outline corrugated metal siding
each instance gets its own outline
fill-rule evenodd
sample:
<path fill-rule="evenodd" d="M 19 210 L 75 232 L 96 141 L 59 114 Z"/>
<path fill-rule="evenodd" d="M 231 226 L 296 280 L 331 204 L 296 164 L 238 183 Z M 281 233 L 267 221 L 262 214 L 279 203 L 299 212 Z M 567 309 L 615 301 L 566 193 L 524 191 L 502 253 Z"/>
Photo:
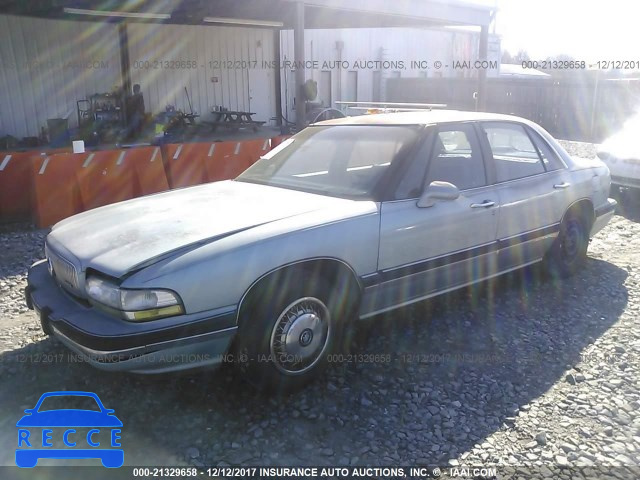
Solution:
<path fill-rule="evenodd" d="M 122 84 L 117 25 L 95 22 L 46 20 L 26 17 L 0 15 L 0 136 L 10 134 L 16 137 L 37 136 L 48 118 L 68 118 L 70 127 L 77 126 L 76 101 L 94 93 L 108 92 Z M 211 116 L 211 107 L 217 105 L 236 110 L 249 110 L 249 66 L 262 67 L 262 61 L 274 61 L 273 31 L 268 29 L 210 26 L 187 26 L 133 23 L 128 25 L 132 82 L 141 84 L 147 112 L 158 113 L 170 104 L 184 111 L 190 111 L 183 87 L 188 89 L 193 107 L 204 120 Z M 275 95 L 271 95 L 268 117 L 275 116 Z M 274 75 L 267 77 L 269 93 L 275 91 Z M 188 68 L 181 61 L 195 62 Z"/>
<path fill-rule="evenodd" d="M 19 137 L 38 134 L 48 118 L 68 117 L 71 128 L 77 124 L 76 101 L 94 93 L 110 91 L 121 82 L 117 26 L 108 23 L 51 20 L 0 15 L 0 135 L 9 134 Z M 147 111 L 154 114 L 164 110 L 168 103 L 184 111 L 190 110 L 184 89 L 188 89 L 193 108 L 205 120 L 211 117 L 211 107 L 218 105 L 235 110 L 250 110 L 249 78 L 269 84 L 255 91 L 272 93 L 276 89 L 273 68 L 262 63 L 275 61 L 273 45 L 274 31 L 266 29 L 214 26 L 193 26 L 132 23 L 128 25 L 132 82 L 141 84 Z M 477 53 L 477 35 L 473 33 L 422 29 L 335 29 L 337 30 L 306 30 L 305 55 L 308 60 L 330 61 L 344 60 L 352 64 L 359 60 L 405 60 L 407 68 L 399 72 L 400 76 L 419 76 L 422 72 L 408 68 L 410 60 L 443 61 L 476 59 Z M 320 82 L 323 70 L 330 73 L 331 100 L 372 101 L 376 89 L 385 100 L 385 79 L 399 74 L 391 69 L 375 70 L 357 70 L 356 99 L 346 97 L 350 69 L 320 68 L 307 71 L 307 77 Z M 282 96 L 285 115 L 293 122 L 294 75 L 291 69 L 282 69 Z M 293 31 L 283 31 L 280 36 L 282 60 L 293 60 Z M 269 100 L 267 119 L 275 115 L 275 94 Z M 447 77 L 461 74 L 449 68 L 440 69 L 437 73 Z M 249 68 L 270 70 L 264 75 L 249 75 Z M 336 41 L 344 42 L 342 52 L 336 49 Z M 376 76 L 380 79 L 379 89 L 373 86 Z M 432 77 L 437 72 L 429 69 L 427 76 Z"/>
<path fill-rule="evenodd" d="M 407 77 L 432 76 L 453 77 L 462 74 L 467 77 L 473 73 L 469 70 L 455 72 L 452 67 L 452 60 L 476 60 L 478 50 L 478 34 L 473 32 L 430 29 L 364 28 L 360 29 L 305 30 L 305 60 L 318 60 L 321 68 L 323 61 L 347 61 L 351 67 L 357 61 L 404 61 L 405 69 L 397 71 L 393 69 L 381 69 L 377 75 L 380 80 L 379 88 L 381 100 L 386 99 L 385 80 L 392 77 Z M 353 69 L 331 68 L 331 101 L 373 101 L 375 70 L 369 69 Z M 286 111 L 290 120 L 294 121 L 293 99 L 295 91 L 295 81 L 293 72 L 288 70 L 282 77 L 282 91 L 283 105 L 286 97 Z M 281 54 L 283 60 L 294 60 L 294 37 L 292 29 L 281 33 Z M 431 65 L 437 60 L 449 65 L 436 70 L 432 68 L 424 71 L 410 68 L 412 60 L 427 60 Z M 357 98 L 347 98 L 349 70 L 357 72 Z M 307 78 L 311 78 L 320 83 L 322 77 L 321 72 L 327 69 L 307 70 Z M 344 45 L 340 53 L 337 47 L 338 40 Z M 499 48 L 495 58 L 499 61 Z M 318 84 L 318 91 L 322 91 L 322 87 Z"/>
<path fill-rule="evenodd" d="M 77 125 L 76 100 L 96 92 L 105 92 L 120 84 L 120 65 L 118 47 L 117 26 L 110 24 L 48 20 L 26 17 L 0 15 L 0 121 L 0 136 L 7 134 L 20 138 L 24 136 L 37 136 L 48 118 L 69 118 L 70 127 Z"/>
<path fill-rule="evenodd" d="M 249 67 L 262 68 L 262 62 L 274 60 L 273 38 L 274 32 L 267 29 L 259 29 L 213 26 L 188 26 L 145 24 L 130 24 L 128 29 L 132 82 L 141 84 L 147 111 L 160 112 L 169 104 L 188 112 L 190 108 L 183 88 L 187 87 L 194 110 L 206 119 L 210 115 L 211 107 L 219 105 L 232 110 L 249 110 Z M 275 79 L 270 75 L 269 91 L 275 91 Z M 275 116 L 275 105 L 272 101 L 270 116 Z M 218 81 L 213 83 L 212 76 Z"/>

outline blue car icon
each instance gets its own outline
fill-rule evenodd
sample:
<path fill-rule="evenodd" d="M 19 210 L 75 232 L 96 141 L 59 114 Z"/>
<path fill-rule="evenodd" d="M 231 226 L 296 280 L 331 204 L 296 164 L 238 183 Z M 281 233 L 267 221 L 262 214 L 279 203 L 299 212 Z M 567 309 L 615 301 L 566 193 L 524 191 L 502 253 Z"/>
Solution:
<path fill-rule="evenodd" d="M 120 443 L 122 422 L 114 415 L 114 410 L 105 408 L 97 395 L 91 392 L 71 391 L 58 391 L 43 394 L 33 409 L 24 410 L 26 414 L 17 422 L 18 432 L 18 447 L 16 451 L 16 466 L 30 468 L 35 466 L 40 458 L 66 459 L 88 459 L 99 458 L 104 467 L 113 468 L 122 467 L 124 460 L 124 453 Z M 51 408 L 52 405 L 68 405 L 79 405 L 83 408 Z"/>

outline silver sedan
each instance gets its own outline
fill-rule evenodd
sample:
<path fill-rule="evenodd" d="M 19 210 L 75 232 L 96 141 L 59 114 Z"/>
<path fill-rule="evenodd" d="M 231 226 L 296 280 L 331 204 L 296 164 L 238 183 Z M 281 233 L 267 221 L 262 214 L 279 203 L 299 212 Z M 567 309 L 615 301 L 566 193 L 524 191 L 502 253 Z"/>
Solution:
<path fill-rule="evenodd" d="M 348 348 L 346 332 L 354 319 L 365 318 L 542 261 L 555 277 L 574 274 L 585 261 L 589 238 L 605 226 L 614 213 L 615 201 L 609 199 L 610 173 L 602 161 L 571 158 L 545 130 L 518 117 L 451 111 L 434 111 L 373 115 L 332 120 L 313 125 L 276 147 L 236 179 L 153 195 L 88 211 L 58 223 L 46 239 L 46 259 L 31 266 L 26 294 L 27 303 L 39 313 L 43 329 L 98 368 L 146 373 L 163 372 L 233 362 L 252 383 L 262 388 L 291 389 L 303 385 L 326 365 L 331 355 Z"/>

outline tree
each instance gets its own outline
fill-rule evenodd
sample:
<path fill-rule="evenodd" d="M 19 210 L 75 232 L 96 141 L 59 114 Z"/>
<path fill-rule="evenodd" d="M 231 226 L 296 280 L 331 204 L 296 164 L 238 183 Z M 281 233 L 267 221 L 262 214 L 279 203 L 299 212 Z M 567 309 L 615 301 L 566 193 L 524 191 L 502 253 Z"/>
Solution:
<path fill-rule="evenodd" d="M 559 54 L 559 55 L 547 57 L 546 61 L 575 61 L 574 57 L 570 55 L 566 54 Z"/>
<path fill-rule="evenodd" d="M 513 58 L 514 62 L 518 64 L 522 63 L 524 61 L 529 61 L 530 57 L 526 50 L 520 49 L 517 53 Z"/>
<path fill-rule="evenodd" d="M 514 63 L 513 58 L 510 53 L 506 50 L 504 50 L 501 57 L 501 63 L 504 64 L 509 64 Z"/>

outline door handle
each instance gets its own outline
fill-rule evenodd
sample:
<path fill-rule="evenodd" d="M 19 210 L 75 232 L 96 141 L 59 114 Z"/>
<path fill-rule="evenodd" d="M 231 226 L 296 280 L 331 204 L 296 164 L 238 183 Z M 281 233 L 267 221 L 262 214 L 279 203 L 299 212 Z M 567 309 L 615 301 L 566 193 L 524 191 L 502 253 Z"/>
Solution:
<path fill-rule="evenodd" d="M 553 185 L 554 189 L 564 189 L 570 186 L 570 183 L 564 182 L 562 183 Z"/>
<path fill-rule="evenodd" d="M 474 203 L 470 205 L 472 209 L 473 208 L 489 208 L 495 206 L 495 202 L 488 200 L 486 200 L 482 203 Z"/>

